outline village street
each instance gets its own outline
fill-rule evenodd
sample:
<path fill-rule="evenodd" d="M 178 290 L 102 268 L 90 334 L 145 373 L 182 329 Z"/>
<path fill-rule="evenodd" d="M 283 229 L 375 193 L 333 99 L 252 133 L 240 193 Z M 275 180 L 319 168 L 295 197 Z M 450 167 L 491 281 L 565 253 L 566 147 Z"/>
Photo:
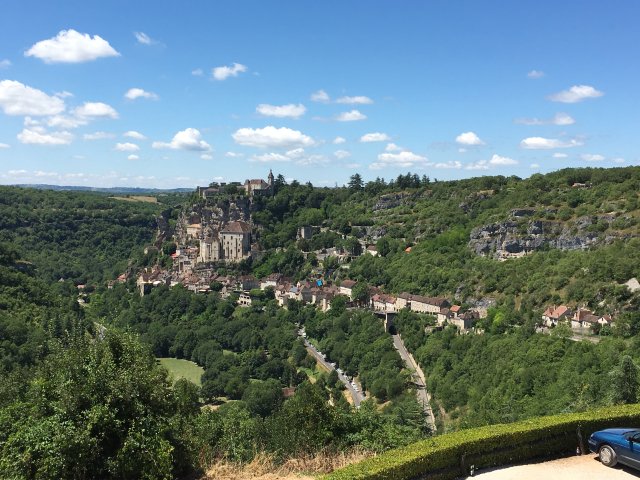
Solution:
<path fill-rule="evenodd" d="M 338 377 L 348 390 L 353 400 L 354 405 L 357 409 L 365 398 L 363 394 L 359 391 L 357 391 L 345 375 L 338 372 Z M 335 370 L 335 368 L 328 362 L 324 359 L 322 355 L 306 338 L 302 337 L 308 352 L 324 367 L 329 371 Z"/>
<path fill-rule="evenodd" d="M 394 345 L 408 369 L 412 371 L 412 375 L 417 389 L 418 402 L 422 405 L 427 418 L 427 422 L 430 429 L 434 432 L 436 431 L 435 419 L 430 404 L 430 395 L 426 389 L 426 380 L 421 368 L 418 366 L 413 357 L 406 348 L 402 340 L 400 335 L 392 335 Z"/>

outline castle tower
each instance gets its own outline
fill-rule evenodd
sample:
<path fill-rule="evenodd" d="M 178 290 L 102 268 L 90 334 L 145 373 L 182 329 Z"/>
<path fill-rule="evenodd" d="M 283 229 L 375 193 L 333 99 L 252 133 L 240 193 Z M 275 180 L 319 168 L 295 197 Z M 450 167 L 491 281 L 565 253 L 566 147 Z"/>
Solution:
<path fill-rule="evenodd" d="M 269 191 L 270 195 L 273 195 L 275 193 L 274 190 L 274 177 L 271 169 L 270 169 L 268 177 L 268 181 Z"/>

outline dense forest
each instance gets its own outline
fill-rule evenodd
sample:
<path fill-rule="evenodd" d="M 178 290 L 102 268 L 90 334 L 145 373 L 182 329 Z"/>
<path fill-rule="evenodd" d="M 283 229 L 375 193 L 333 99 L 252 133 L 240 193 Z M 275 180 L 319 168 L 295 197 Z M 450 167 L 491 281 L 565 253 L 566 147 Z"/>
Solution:
<path fill-rule="evenodd" d="M 135 273 L 143 266 L 168 265 L 175 245 L 163 237 L 159 254 L 144 255 L 144 247 L 157 241 L 158 217 L 171 229 L 180 211 L 202 200 L 177 194 L 158 197 L 158 203 L 110 198 L 104 193 L 60 192 L 0 186 L 0 390 L 0 476 L 8 478 L 174 478 L 201 473 L 215 461 L 246 462 L 263 452 L 280 461 L 300 455 L 358 449 L 376 453 L 430 435 L 408 373 L 379 319 L 336 298 L 326 313 L 293 301 L 280 309 L 270 291 L 255 293 L 251 307 L 238 307 L 236 295 L 196 294 L 180 286 L 158 286 L 142 298 L 135 288 Z M 401 310 L 394 325 L 426 373 L 440 432 L 637 400 L 637 385 L 626 388 L 640 358 L 640 297 L 621 284 L 640 273 L 639 207 L 640 167 L 615 169 L 572 169 L 523 179 L 490 176 L 447 183 L 410 174 L 366 183 L 356 174 L 345 188 L 317 188 L 277 178 L 274 197 L 258 197 L 252 214 L 264 255 L 254 262 L 243 262 L 234 270 L 262 277 L 276 271 L 298 280 L 319 272 L 331 281 L 352 278 L 395 294 L 402 291 L 445 296 L 464 305 L 490 299 L 489 315 L 478 323 L 479 334 L 460 335 L 453 327 L 433 331 L 435 318 Z M 490 255 L 480 256 L 470 247 L 471 232 L 484 225 L 513 220 L 513 209 L 528 209 L 525 222 L 544 220 L 578 231 L 582 225 L 594 240 L 590 248 L 569 250 L 545 247 L 523 257 L 500 262 Z M 601 331 L 596 343 L 571 341 L 568 328 L 557 328 L 548 336 L 536 332 L 542 306 L 560 301 L 616 314 L 615 327 Z M 300 327 L 323 353 L 362 385 L 369 398 L 356 410 L 335 373 L 325 373 L 308 353 L 298 334 Z M 201 387 L 185 380 L 175 381 L 156 359 L 162 356 L 192 361 L 204 369 Z M 330 256 L 319 262 L 313 252 L 333 247 L 355 254 L 346 266 Z M 297 228 L 307 225 L 323 226 L 310 239 L 296 240 Z M 362 241 L 375 243 L 379 254 L 358 256 Z M 132 273 L 124 283 L 106 285 L 124 272 Z M 79 303 L 77 284 L 88 284 Z"/>

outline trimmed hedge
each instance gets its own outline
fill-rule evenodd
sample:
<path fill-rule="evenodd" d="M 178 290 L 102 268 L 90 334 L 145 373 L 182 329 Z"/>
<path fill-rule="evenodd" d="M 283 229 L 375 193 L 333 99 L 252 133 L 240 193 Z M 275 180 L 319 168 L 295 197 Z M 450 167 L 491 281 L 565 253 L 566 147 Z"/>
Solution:
<path fill-rule="evenodd" d="M 527 461 L 536 457 L 553 456 L 576 451 L 578 444 L 578 428 L 581 436 L 583 449 L 588 438 L 594 431 L 615 426 L 631 426 L 640 424 L 640 404 L 602 408 L 584 413 L 564 414 L 535 418 L 515 423 L 494 425 L 459 431 L 434 437 L 403 447 L 346 467 L 324 476 L 322 480 L 406 480 L 418 478 L 445 480 L 468 475 L 471 464 L 477 469 Z"/>

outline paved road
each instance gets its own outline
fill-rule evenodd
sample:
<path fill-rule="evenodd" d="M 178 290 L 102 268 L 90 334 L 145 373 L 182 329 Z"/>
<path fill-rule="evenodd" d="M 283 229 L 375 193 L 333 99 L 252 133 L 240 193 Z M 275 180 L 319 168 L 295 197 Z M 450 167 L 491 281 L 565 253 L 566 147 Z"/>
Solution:
<path fill-rule="evenodd" d="M 417 388 L 418 402 L 422 405 L 427 418 L 427 422 L 432 432 L 436 431 L 435 419 L 430 404 L 431 397 L 426 388 L 426 380 L 421 368 L 418 366 L 413 357 L 406 348 L 402 340 L 400 335 L 392 335 L 394 345 L 408 369 L 412 371 L 412 375 Z"/>
<path fill-rule="evenodd" d="M 474 479 L 487 480 L 538 480 L 542 479 L 549 480 L 628 480 L 640 478 L 638 472 L 625 467 L 618 467 L 610 468 L 601 464 L 593 454 L 576 456 L 540 463 L 512 466 L 477 472 L 474 477 L 468 477 L 468 480 Z"/>
<path fill-rule="evenodd" d="M 339 378 L 348 390 L 353 400 L 354 405 L 357 409 L 365 398 L 365 397 L 360 391 L 356 391 L 351 383 L 347 377 L 343 374 L 337 372 Z M 335 369 L 331 364 L 324 359 L 319 351 L 305 338 L 301 337 L 303 340 L 308 352 L 312 354 L 312 356 L 328 370 L 331 371 Z"/>

